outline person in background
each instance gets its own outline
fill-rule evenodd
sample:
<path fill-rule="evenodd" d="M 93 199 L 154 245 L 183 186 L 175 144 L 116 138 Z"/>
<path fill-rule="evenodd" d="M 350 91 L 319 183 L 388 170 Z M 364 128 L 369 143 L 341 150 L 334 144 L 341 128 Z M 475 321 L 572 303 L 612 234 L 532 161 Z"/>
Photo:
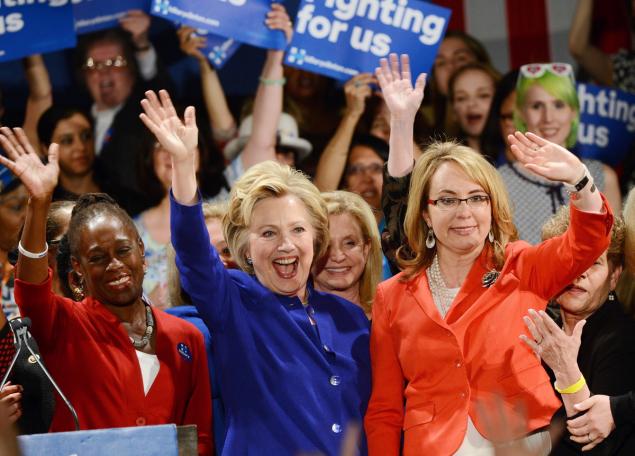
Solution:
<path fill-rule="evenodd" d="M 73 298 L 73 293 L 69 283 L 75 283 L 68 278 L 69 271 L 64 268 L 61 271 L 58 267 L 58 253 L 63 239 L 68 230 L 72 211 L 75 205 L 74 201 L 62 200 L 51 203 L 46 223 L 46 241 L 49 248 L 47 257 L 49 267 L 52 272 L 52 289 L 55 294 L 66 297 Z M 78 302 L 82 299 L 76 299 Z"/>
<path fill-rule="evenodd" d="M 370 389 L 368 338 L 369 323 L 361 308 L 339 297 L 315 290 L 309 283 L 311 265 L 322 258 L 328 247 L 328 220 L 325 204 L 317 188 L 300 172 L 271 160 L 252 166 L 233 187 L 228 210 L 223 222 L 227 243 L 240 270 L 226 270 L 215 249 L 211 246 L 205 225 L 193 167 L 197 133 L 193 107 L 187 107 L 184 123 L 179 122 L 167 92 L 162 91 L 159 98 L 151 91 L 142 103 L 145 113 L 140 117 L 172 156 L 172 201 L 171 205 L 172 239 L 183 288 L 189 295 L 215 339 L 214 357 L 220 372 L 220 385 L 227 414 L 227 431 L 223 451 L 232 454 L 248 453 L 293 455 L 303 451 L 320 451 L 330 455 L 339 452 L 348 425 L 363 418 Z"/>
<path fill-rule="evenodd" d="M 505 74 L 498 83 L 491 103 L 490 110 L 481 135 L 480 142 L 480 151 L 489 161 L 497 167 L 504 164 L 515 160 L 507 139 L 509 135 L 514 133 L 515 129 L 514 122 L 514 111 L 516 95 L 516 86 L 518 78 L 518 70 L 514 70 Z"/>
<path fill-rule="evenodd" d="M 360 306 L 369 318 L 376 287 L 381 279 L 383 258 L 380 239 L 374 215 L 367 203 L 359 196 L 353 193 L 344 191 L 322 193 L 328 209 L 330 239 L 328 252 L 324 259 L 313 267 L 313 279 L 315 288 L 321 291 L 335 294 Z"/>
<path fill-rule="evenodd" d="M 480 148 L 481 142 L 481 137 L 490 109 L 492 101 L 500 75 L 493 68 L 477 62 L 464 65 L 455 71 L 450 78 L 448 89 L 448 98 L 461 131 L 460 136 L 466 145 L 477 151 L 482 152 Z"/>
<path fill-rule="evenodd" d="M 520 335 L 522 339 L 550 369 L 550 376 L 555 380 L 554 387 L 564 403 L 564 409 L 555 416 L 564 415 L 570 418 L 578 414 L 575 405 L 595 394 L 615 396 L 627 393 L 635 388 L 635 322 L 624 310 L 615 293 L 615 289 L 624 267 L 624 223 L 620 217 L 616 217 L 611 233 L 611 241 L 607 250 L 598 257 L 592 266 L 568 285 L 554 298 L 560 309 L 560 317 L 556 323 L 544 312 L 537 312 L 531 309 L 524 320 L 532 336 Z M 608 438 L 600 433 L 587 433 L 587 440 L 581 444 L 572 441 L 570 432 L 566 431 L 551 453 L 555 456 L 580 454 L 582 447 L 594 446 L 594 450 L 590 454 L 604 455 L 631 454 L 635 453 L 635 428 L 631 425 L 625 425 L 613 431 Z M 564 234 L 570 222 L 568 212 L 563 207 L 543 226 L 542 239 L 550 239 Z"/>
<path fill-rule="evenodd" d="M 382 59 L 376 73 L 392 116 L 389 160 L 387 170 L 393 181 L 398 181 L 396 204 L 407 205 L 404 227 L 410 255 L 398 253 L 403 272 L 379 285 L 373 305 L 371 340 L 373 389 L 365 421 L 370 455 L 398 455 L 403 443 L 403 454 L 492 454 L 496 445 L 519 440 L 540 455 L 548 454 L 551 442 L 546 428 L 559 403 L 537 358 L 517 340 L 523 327 L 522 318 L 529 308 L 545 309 L 547 300 L 589 267 L 606 248 L 613 217 L 609 206 L 576 156 L 560 146 L 532 134 L 517 133 L 509 138 L 518 160 L 535 173 L 571 185 L 576 195 L 571 204 L 572 222 L 566 234 L 535 247 L 518 241 L 505 188 L 495 168 L 479 153 L 455 143 L 441 143 L 430 146 L 413 166 L 412 125 L 423 96 L 425 76 L 419 75 L 413 88 L 408 56 L 391 54 L 389 61 Z M 478 410 L 501 411 L 489 430 Z"/>
<path fill-rule="evenodd" d="M 577 140 L 577 129 L 579 122 L 579 104 L 571 66 L 563 63 L 526 64 L 520 69 L 516 92 L 516 103 L 514 111 L 514 120 L 516 128 L 522 132 L 528 131 L 563 147 L 573 148 Z M 541 228 L 548 218 L 556 212 L 560 206 L 567 204 L 569 197 L 566 188 L 560 183 L 543 178 L 528 170 L 517 160 L 498 167 L 514 206 L 514 223 L 518 230 L 520 238 L 534 244 L 539 243 Z M 606 194 L 607 199 L 613 208 L 621 208 L 621 198 L 616 173 L 609 167 L 598 161 L 584 159 L 583 162 L 593 177 L 597 188 Z"/>
<path fill-rule="evenodd" d="M 203 335 L 205 343 L 212 394 L 212 405 L 214 442 L 216 454 L 220 455 L 224 446 L 226 427 L 225 409 L 220 388 L 218 370 L 214 363 L 213 354 L 212 335 L 186 292 L 182 290 L 180 275 L 176 265 L 176 253 L 170 243 L 168 247 L 168 287 L 170 307 L 166 308 L 167 313 L 183 319 L 193 324 Z M 225 203 L 203 203 L 203 213 L 210 240 L 226 268 L 237 268 L 236 264 L 234 263 L 222 230 L 222 219 L 228 210 Z"/>
<path fill-rule="evenodd" d="M 43 164 L 21 129 L 12 130 L 2 127 L 0 142 L 11 159 L 0 157 L 0 162 L 20 178 L 29 195 L 25 225 L 18 245 L 19 255 L 16 271 L 16 300 L 23 315 L 32 319 L 31 331 L 42 347 L 42 357 L 49 367 L 50 372 L 75 408 L 81 429 L 91 429 L 173 423 L 179 425 L 192 424 L 197 426 L 199 454 L 211 455 L 211 399 L 203 337 L 192 325 L 150 307 L 143 297 L 142 286 L 144 272 L 143 245 L 131 219 L 107 194 L 86 194 L 79 198 L 73 211 L 67 233 L 73 268 L 81 281 L 85 297 L 80 303 L 55 295 L 51 287 L 51 272 L 47 265 L 46 220 L 59 173 L 57 145 L 53 143 L 49 149 L 48 164 Z M 73 430 L 77 424 L 64 404 L 58 401 L 50 430 L 56 432 Z"/>
<path fill-rule="evenodd" d="M 133 208 L 129 212 L 133 215 L 150 206 L 137 179 L 139 140 L 144 129 L 137 117 L 140 111 L 138 103 L 145 90 L 170 87 L 168 72 L 159 65 L 157 53 L 149 39 L 150 16 L 141 11 L 132 9 L 120 21 L 120 27 L 81 36 L 75 52 L 76 68 L 79 81 L 86 87 L 92 100 L 91 112 L 94 122 L 95 151 L 97 156 L 96 165 L 101 175 L 112 184 L 116 184 L 126 190 L 127 205 Z"/>

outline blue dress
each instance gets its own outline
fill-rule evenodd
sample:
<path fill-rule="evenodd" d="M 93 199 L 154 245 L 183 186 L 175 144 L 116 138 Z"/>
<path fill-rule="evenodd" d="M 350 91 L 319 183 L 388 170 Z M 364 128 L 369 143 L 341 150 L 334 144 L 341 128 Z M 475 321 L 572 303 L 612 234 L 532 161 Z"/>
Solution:
<path fill-rule="evenodd" d="M 309 304 L 305 308 L 299 299 L 276 294 L 259 283 L 256 277 L 242 271 L 225 269 L 209 239 L 200 204 L 189 206 L 180 205 L 171 197 L 171 234 L 182 286 L 198 309 L 200 315 L 214 336 L 214 364 L 219 367 L 219 380 L 226 412 L 226 433 L 223 453 L 231 455 L 295 455 L 301 452 L 319 451 L 327 455 L 338 455 L 347 426 L 353 422 L 361 425 L 370 395 L 371 383 L 369 344 L 369 323 L 361 308 L 341 298 L 309 288 Z"/>

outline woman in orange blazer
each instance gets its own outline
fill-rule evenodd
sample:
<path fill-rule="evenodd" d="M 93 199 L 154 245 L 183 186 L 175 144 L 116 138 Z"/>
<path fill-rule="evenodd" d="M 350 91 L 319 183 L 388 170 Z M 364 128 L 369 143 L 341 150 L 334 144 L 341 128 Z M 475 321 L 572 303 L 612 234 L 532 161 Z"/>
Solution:
<path fill-rule="evenodd" d="M 530 308 L 544 309 L 548 300 L 587 268 L 607 248 L 613 215 L 582 162 L 567 150 L 530 133 L 510 136 L 513 151 L 526 168 L 541 176 L 571 186 L 571 225 L 565 234 L 534 246 L 517 240 L 506 190 L 496 170 L 475 150 L 453 143 L 437 143 L 429 147 L 413 166 L 413 120 L 423 97 L 425 75 L 420 75 L 412 87 L 408 57 L 401 56 L 401 70 L 396 55 L 390 55 L 390 66 L 384 58 L 376 73 L 392 117 L 388 174 L 394 178 L 411 178 L 404 227 L 411 255 L 400 249 L 397 257 L 404 272 L 379 285 L 374 304 L 371 347 L 373 389 L 365 420 L 370 455 L 387 456 L 399 454 L 403 429 L 403 455 L 491 455 L 497 443 L 524 445 L 536 454 L 548 454 L 551 445 L 545 428 L 560 404 L 539 361 L 517 336 L 526 331 L 522 318 Z"/>

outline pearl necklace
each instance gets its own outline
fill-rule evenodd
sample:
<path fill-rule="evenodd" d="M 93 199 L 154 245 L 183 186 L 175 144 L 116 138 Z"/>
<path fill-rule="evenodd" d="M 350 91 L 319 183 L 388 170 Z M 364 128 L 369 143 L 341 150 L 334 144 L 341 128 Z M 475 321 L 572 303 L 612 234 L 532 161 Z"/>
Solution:
<path fill-rule="evenodd" d="M 445 283 L 440 268 L 438 257 L 436 254 L 431 265 L 427 271 L 427 275 L 430 289 L 438 309 L 444 319 L 449 311 L 452 303 L 455 297 Z"/>

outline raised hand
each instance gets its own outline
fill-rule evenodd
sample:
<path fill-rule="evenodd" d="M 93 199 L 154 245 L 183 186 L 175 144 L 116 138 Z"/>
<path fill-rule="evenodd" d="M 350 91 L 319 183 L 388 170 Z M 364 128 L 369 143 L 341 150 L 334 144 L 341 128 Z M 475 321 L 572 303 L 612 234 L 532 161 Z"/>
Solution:
<path fill-rule="evenodd" d="M 279 3 L 271 3 L 271 10 L 267 14 L 265 21 L 265 24 L 272 30 L 280 30 L 284 32 L 287 44 L 290 43 L 293 32 L 293 25 L 283 5 Z"/>
<path fill-rule="evenodd" d="M 511 150 L 522 165 L 527 169 L 549 180 L 562 182 L 574 185 L 584 175 L 584 168 L 582 162 L 572 153 L 563 147 L 542 138 L 530 132 L 524 134 L 516 131 L 514 135 L 509 135 L 508 139 L 511 145 Z"/>
<path fill-rule="evenodd" d="M 376 82 L 376 78 L 371 73 L 361 73 L 349 79 L 344 86 L 344 90 L 346 101 L 346 112 L 352 115 L 361 116 L 365 109 L 366 99 L 372 95 L 370 84 Z"/>
<path fill-rule="evenodd" d="M 401 54 L 401 66 L 399 62 L 396 54 L 390 54 L 390 63 L 384 58 L 380 59 L 380 65 L 375 72 L 380 86 L 382 90 L 384 99 L 393 118 L 408 121 L 413 121 L 423 99 L 423 92 L 425 87 L 426 77 L 425 73 L 418 75 L 414 88 L 412 85 L 409 58 L 406 54 Z"/>
<path fill-rule="evenodd" d="M 207 41 L 205 37 L 196 35 L 194 28 L 187 26 L 181 26 L 177 32 L 180 48 L 185 54 L 195 58 L 199 61 L 205 61 L 207 60 L 203 53 L 199 50 L 205 46 Z"/>
<path fill-rule="evenodd" d="M 58 154 L 58 145 L 52 142 L 48 151 L 48 163 L 44 164 L 30 143 L 24 131 L 20 128 L 11 129 L 7 127 L 0 127 L 0 142 L 9 158 L 0 155 L 0 163 L 7 167 L 12 173 L 20 179 L 32 198 L 42 200 L 50 199 L 57 184 L 59 175 Z"/>
<path fill-rule="evenodd" d="M 186 108 L 183 122 L 178 116 L 167 91 L 161 90 L 158 98 L 154 91 L 146 91 L 146 98 L 141 101 L 144 113 L 140 114 L 140 119 L 155 136 L 163 148 L 170 153 L 173 163 L 178 163 L 195 160 L 197 152 L 198 138 L 198 129 L 196 124 L 194 107 L 190 106 Z"/>
<path fill-rule="evenodd" d="M 148 48 L 151 44 L 149 40 L 148 33 L 150 26 L 150 16 L 141 10 L 129 10 L 126 15 L 119 20 L 120 26 L 131 34 L 133 42 L 137 50 L 143 50 Z"/>

